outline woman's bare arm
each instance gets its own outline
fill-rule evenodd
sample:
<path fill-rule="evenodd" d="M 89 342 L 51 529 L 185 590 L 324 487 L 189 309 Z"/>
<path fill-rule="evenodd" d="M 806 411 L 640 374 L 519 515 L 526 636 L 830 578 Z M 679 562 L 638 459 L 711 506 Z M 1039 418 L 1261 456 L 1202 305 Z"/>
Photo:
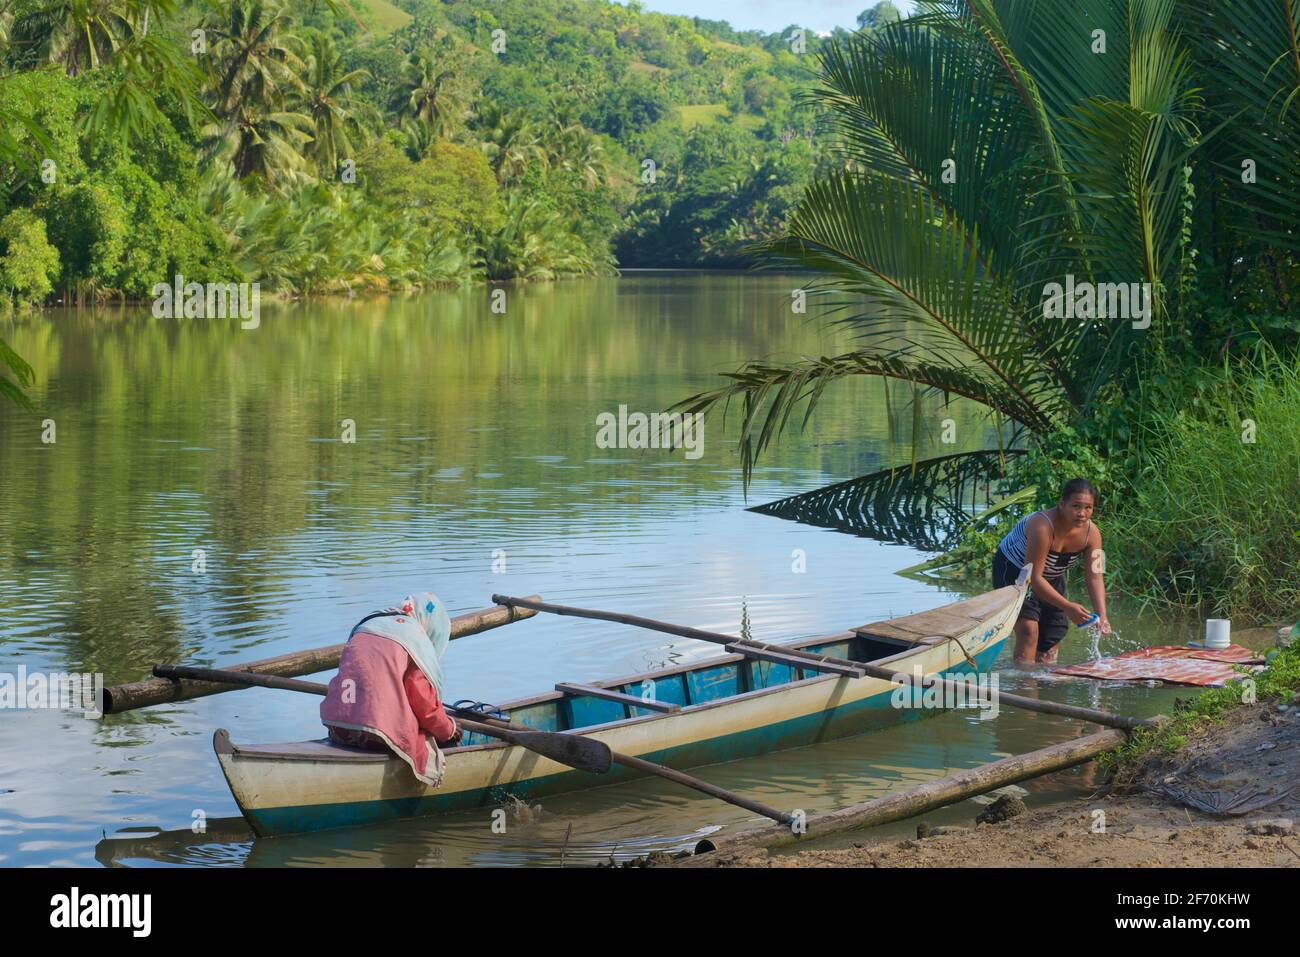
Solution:
<path fill-rule="evenodd" d="M 1100 529 L 1093 524 L 1089 540 L 1085 548 L 1085 583 L 1095 612 L 1099 615 L 1104 631 L 1109 631 L 1109 625 L 1106 604 L 1106 595 L 1103 572 L 1104 564 L 1104 554 Z"/>

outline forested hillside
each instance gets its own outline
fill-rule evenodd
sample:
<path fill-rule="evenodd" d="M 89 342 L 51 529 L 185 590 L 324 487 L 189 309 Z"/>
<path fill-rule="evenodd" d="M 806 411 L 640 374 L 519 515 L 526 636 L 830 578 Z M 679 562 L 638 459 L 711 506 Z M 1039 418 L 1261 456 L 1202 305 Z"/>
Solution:
<path fill-rule="evenodd" d="M 487 279 L 541 279 L 608 272 L 619 266 L 741 265 L 749 244 L 780 234 L 788 211 L 825 156 L 812 109 L 803 105 L 820 39 L 794 26 L 772 36 L 595 0 L 317 0 L 313 2 L 126 0 L 0 0 L 0 299 L 28 303 L 145 297 L 154 284 L 179 272 L 198 281 L 248 279 L 289 294 L 400 288 Z"/>

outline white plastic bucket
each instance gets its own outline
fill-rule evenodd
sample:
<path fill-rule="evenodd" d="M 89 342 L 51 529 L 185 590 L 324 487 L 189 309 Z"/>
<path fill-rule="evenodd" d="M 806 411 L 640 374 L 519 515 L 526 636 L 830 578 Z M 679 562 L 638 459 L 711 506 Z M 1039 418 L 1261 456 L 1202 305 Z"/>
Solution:
<path fill-rule="evenodd" d="M 1206 624 L 1206 630 L 1205 647 L 1213 649 L 1226 649 L 1231 645 L 1230 628 L 1230 620 L 1224 619 L 1207 619 Z"/>

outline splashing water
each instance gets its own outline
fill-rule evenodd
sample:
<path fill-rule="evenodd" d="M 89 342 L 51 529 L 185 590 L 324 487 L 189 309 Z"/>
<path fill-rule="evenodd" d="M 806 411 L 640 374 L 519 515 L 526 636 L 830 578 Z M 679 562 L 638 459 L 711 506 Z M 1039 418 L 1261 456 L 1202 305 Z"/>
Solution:
<path fill-rule="evenodd" d="M 1118 629 L 1112 628 L 1111 634 L 1107 635 L 1107 653 L 1113 656 L 1121 653 L 1138 649 L 1147 646 L 1138 638 L 1126 639 Z"/>
<path fill-rule="evenodd" d="M 1099 623 L 1095 622 L 1087 627 L 1089 639 L 1089 645 L 1087 655 L 1087 660 L 1094 660 L 1101 657 L 1100 640 L 1101 642 L 1101 629 Z"/>
<path fill-rule="evenodd" d="M 1110 657 L 1145 646 L 1139 639 L 1125 639 L 1120 631 L 1114 627 L 1106 634 L 1102 633 L 1099 624 L 1092 624 L 1084 629 L 1087 633 L 1089 641 L 1087 656 L 1087 660 L 1094 660 L 1104 657 Z M 1103 638 L 1105 646 L 1103 650 Z"/>

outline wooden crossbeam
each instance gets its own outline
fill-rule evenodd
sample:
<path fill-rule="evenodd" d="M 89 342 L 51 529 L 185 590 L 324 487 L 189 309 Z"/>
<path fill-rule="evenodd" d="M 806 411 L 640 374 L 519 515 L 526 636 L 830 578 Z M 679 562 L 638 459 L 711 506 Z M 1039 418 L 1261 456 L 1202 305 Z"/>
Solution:
<path fill-rule="evenodd" d="M 681 711 L 680 705 L 651 700 L 595 686 L 572 683 L 557 683 L 554 689 L 566 694 L 587 696 L 622 703 L 630 706 L 668 713 Z"/>
<path fill-rule="evenodd" d="M 758 647 L 744 642 L 737 642 L 725 646 L 727 651 L 751 658 L 766 660 L 812 671 L 835 674 L 846 677 L 861 678 L 866 673 L 862 668 L 829 660 L 816 660 L 812 658 Z"/>

